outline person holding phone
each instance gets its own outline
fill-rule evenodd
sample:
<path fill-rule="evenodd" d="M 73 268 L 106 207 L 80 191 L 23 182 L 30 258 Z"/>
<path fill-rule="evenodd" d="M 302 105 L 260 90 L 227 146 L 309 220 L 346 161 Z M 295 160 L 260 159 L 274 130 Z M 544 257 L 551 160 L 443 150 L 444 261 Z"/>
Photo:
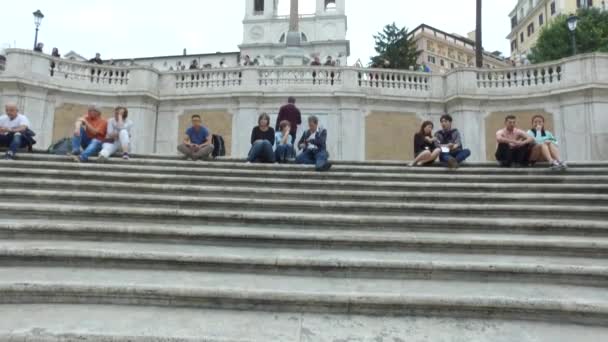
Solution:
<path fill-rule="evenodd" d="M 545 120 L 542 115 L 537 115 L 532 118 L 532 128 L 527 132 L 530 137 L 534 138 L 535 144 L 532 148 L 530 156 L 530 162 L 534 163 L 536 162 L 545 161 L 550 163 L 550 168 L 555 169 L 563 169 L 567 168 L 567 164 L 561 160 L 557 140 L 552 133 L 544 128 Z"/>
<path fill-rule="evenodd" d="M 415 160 L 409 166 L 420 166 L 432 164 L 439 156 L 441 152 L 441 149 L 437 140 L 432 134 L 434 124 L 430 121 L 425 121 L 421 126 L 420 131 L 414 135 L 414 148 Z"/>
<path fill-rule="evenodd" d="M 450 115 L 446 114 L 440 118 L 442 129 L 436 132 L 435 136 L 442 150 L 439 158 L 442 163 L 446 164 L 451 169 L 455 169 L 471 155 L 470 150 L 463 148 L 460 132 L 456 129 L 452 127 L 453 118 Z"/>

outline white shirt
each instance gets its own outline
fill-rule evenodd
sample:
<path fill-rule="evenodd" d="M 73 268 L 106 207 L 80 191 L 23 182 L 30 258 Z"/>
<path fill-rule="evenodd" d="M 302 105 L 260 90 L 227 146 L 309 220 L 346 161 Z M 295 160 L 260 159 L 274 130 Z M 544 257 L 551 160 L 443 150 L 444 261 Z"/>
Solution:
<path fill-rule="evenodd" d="M 123 127 L 118 129 L 117 124 L 118 124 L 115 118 L 113 116 L 108 122 L 107 131 L 107 135 L 108 137 L 115 133 L 119 133 L 119 131 L 123 129 L 127 131 L 130 135 L 130 129 L 132 128 L 133 124 L 132 120 L 126 119 L 123 123 Z"/>
<path fill-rule="evenodd" d="M 26 116 L 21 114 L 17 114 L 17 115 L 12 121 L 6 114 L 1 116 L 0 117 L 0 127 L 10 129 L 12 129 L 23 126 L 30 127 L 30 123 Z"/>

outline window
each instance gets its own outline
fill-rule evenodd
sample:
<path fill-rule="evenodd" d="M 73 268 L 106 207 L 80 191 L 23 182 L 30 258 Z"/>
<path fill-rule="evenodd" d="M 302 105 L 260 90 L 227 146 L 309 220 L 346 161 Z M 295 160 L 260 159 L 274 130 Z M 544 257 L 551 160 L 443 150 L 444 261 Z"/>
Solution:
<path fill-rule="evenodd" d="M 553 1 L 550 6 L 551 11 L 551 15 L 555 15 L 556 13 L 556 6 L 555 1 Z"/>
<path fill-rule="evenodd" d="M 517 39 L 513 39 L 515 40 L 511 41 L 511 51 L 513 52 L 517 50 Z"/>
<path fill-rule="evenodd" d="M 454 63 L 451 63 L 450 66 L 451 69 L 454 69 L 455 67 Z"/>
<path fill-rule="evenodd" d="M 544 23 L 544 16 L 545 15 L 541 14 L 539 16 L 539 27 L 543 25 Z"/>
<path fill-rule="evenodd" d="M 436 60 L 434 56 L 428 56 L 428 62 L 434 64 L 436 63 Z"/>
<path fill-rule="evenodd" d="M 524 41 L 524 34 L 522 31 L 520 34 L 520 42 L 523 43 Z"/>
<path fill-rule="evenodd" d="M 336 1 L 334 0 L 325 0 L 325 10 L 335 10 L 336 8 Z"/>
<path fill-rule="evenodd" d="M 442 58 L 440 61 L 440 64 L 442 67 L 445 66 L 445 62 Z"/>
<path fill-rule="evenodd" d="M 511 24 L 512 28 L 515 28 L 517 25 L 517 16 L 515 16 L 511 18 Z"/>
<path fill-rule="evenodd" d="M 594 6 L 592 0 L 577 0 L 577 8 L 582 8 L 580 7 L 586 8 Z"/>
<path fill-rule="evenodd" d="M 527 30 L 528 37 L 529 37 L 534 34 L 534 23 L 532 23 L 528 25 Z"/>
<path fill-rule="evenodd" d="M 255 15 L 259 15 L 264 13 L 264 0 L 254 0 L 254 13 Z"/>

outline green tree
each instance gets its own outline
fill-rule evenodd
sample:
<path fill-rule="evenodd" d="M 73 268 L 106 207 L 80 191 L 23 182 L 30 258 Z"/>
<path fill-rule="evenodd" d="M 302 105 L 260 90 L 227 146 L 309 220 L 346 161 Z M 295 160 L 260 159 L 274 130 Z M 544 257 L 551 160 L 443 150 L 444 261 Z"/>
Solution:
<path fill-rule="evenodd" d="M 542 30 L 535 46 L 527 58 L 533 63 L 540 63 L 564 58 L 572 55 L 572 51 L 571 34 L 568 28 L 566 15 L 560 15 Z M 602 52 L 608 52 L 608 11 L 601 11 L 595 7 L 591 9 L 582 9 L 578 11 L 578 25 L 575 32 L 577 49 L 577 53 Z"/>
<path fill-rule="evenodd" d="M 408 31 L 405 27 L 399 28 L 393 23 L 384 27 L 384 30 L 373 36 L 375 40 L 375 50 L 377 55 L 371 58 L 371 66 L 376 67 L 387 67 L 393 69 L 407 69 L 411 66 L 416 66 L 418 56 L 420 55 L 421 51 L 418 51 L 413 36 L 408 39 Z"/>

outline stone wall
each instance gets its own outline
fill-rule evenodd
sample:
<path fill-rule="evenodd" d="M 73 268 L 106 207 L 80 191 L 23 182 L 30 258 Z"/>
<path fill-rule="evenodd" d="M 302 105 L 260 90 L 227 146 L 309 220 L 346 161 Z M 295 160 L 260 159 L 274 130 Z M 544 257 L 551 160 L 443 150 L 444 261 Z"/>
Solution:
<path fill-rule="evenodd" d="M 414 113 L 382 112 L 374 112 L 367 116 L 365 120 L 365 160 L 409 160 L 414 157 L 413 144 L 414 135 L 419 129 L 422 122 Z"/>

